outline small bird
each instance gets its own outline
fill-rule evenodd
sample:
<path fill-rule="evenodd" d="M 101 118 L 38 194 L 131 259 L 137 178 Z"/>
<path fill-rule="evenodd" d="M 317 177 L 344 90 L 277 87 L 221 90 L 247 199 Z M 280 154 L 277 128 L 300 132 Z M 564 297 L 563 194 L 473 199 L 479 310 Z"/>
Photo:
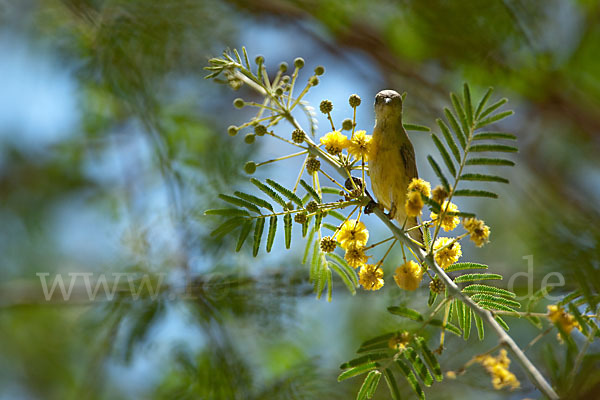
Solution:
<path fill-rule="evenodd" d="M 402 119 L 402 96 L 394 90 L 383 90 L 376 94 L 374 107 L 376 121 L 374 129 L 369 159 L 369 173 L 373 192 L 380 205 L 389 210 L 390 219 L 395 219 L 407 229 L 418 225 L 416 217 L 406 219 L 405 204 L 408 186 L 412 179 L 418 177 L 414 148 L 403 126 Z M 411 231 L 410 236 L 423 244 L 422 232 L 418 229 Z"/>

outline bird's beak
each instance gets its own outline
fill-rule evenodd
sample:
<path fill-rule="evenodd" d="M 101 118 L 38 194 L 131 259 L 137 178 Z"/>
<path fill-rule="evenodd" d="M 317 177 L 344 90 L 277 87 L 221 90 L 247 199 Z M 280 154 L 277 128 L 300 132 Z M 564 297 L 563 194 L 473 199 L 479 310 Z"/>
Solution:
<path fill-rule="evenodd" d="M 386 105 L 390 103 L 392 100 L 392 99 L 388 97 L 389 98 L 385 98 L 384 101 Z"/>

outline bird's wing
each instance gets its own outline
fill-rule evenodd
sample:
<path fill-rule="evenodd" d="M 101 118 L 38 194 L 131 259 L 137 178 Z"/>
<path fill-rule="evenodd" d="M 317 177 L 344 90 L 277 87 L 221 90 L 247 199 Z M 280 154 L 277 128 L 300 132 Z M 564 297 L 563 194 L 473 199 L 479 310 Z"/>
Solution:
<path fill-rule="evenodd" d="M 401 156 L 404 163 L 405 172 L 407 177 L 409 181 L 413 178 L 418 177 L 417 167 L 416 165 L 415 154 L 413 146 L 409 143 L 404 143 L 400 149 Z"/>

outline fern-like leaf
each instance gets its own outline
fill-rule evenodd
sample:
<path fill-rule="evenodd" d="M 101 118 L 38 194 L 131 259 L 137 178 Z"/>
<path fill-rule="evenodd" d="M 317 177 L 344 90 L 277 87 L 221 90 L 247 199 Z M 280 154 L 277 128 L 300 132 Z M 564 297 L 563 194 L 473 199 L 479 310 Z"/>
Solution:
<path fill-rule="evenodd" d="M 409 347 L 402 353 L 405 358 L 410 364 L 421 380 L 427 387 L 431 386 L 433 383 L 433 377 L 419 356 L 412 348 Z"/>
<path fill-rule="evenodd" d="M 432 130 L 429 127 L 421 125 L 416 124 L 404 123 L 403 126 L 405 130 L 410 131 L 417 131 L 428 132 Z"/>
<path fill-rule="evenodd" d="M 321 203 L 321 198 L 319 195 L 312 186 L 310 186 L 307 182 L 302 179 L 301 178 L 300 183 L 302 186 L 313 199 L 319 204 Z"/>
<path fill-rule="evenodd" d="M 470 89 L 467 83 L 463 83 L 463 102 L 466 116 L 467 120 L 468 126 L 472 126 L 473 122 L 473 107 L 471 98 Z"/>
<path fill-rule="evenodd" d="M 239 235 L 236 247 L 236 252 L 240 251 L 242 247 L 252 228 L 252 222 L 250 221 L 246 221 L 242 226 L 242 228 Z"/>
<path fill-rule="evenodd" d="M 460 144 L 463 149 L 466 149 L 466 137 L 461 128 L 453 113 L 447 108 L 444 108 L 444 112 L 446 117 Z"/>
<path fill-rule="evenodd" d="M 299 207 L 303 207 L 303 204 L 301 199 L 294 193 L 290 190 L 271 179 L 266 179 L 266 182 L 275 189 L 275 190 L 288 199 L 293 202 Z"/>
<path fill-rule="evenodd" d="M 470 282 L 484 280 L 501 280 L 503 279 L 502 275 L 497 274 L 485 273 L 481 273 L 479 274 L 465 274 L 457 277 L 453 280 L 457 283 L 464 282 Z"/>
<path fill-rule="evenodd" d="M 291 245 L 292 222 L 292 217 L 290 213 L 284 215 L 284 227 L 285 241 L 285 245 L 286 249 L 289 249 Z"/>
<path fill-rule="evenodd" d="M 447 191 L 450 191 L 450 187 L 448 181 L 444 175 L 443 174 L 439 166 L 435 160 L 431 156 L 427 156 L 427 158 L 433 170 L 440 180 L 442 184 Z"/>
<path fill-rule="evenodd" d="M 210 235 L 214 237 L 220 238 L 226 235 L 238 227 L 242 222 L 243 224 L 244 218 L 234 217 L 229 219 L 222 223 L 222 224 L 212 231 Z"/>
<path fill-rule="evenodd" d="M 461 175 L 460 179 L 463 180 L 472 181 L 495 182 L 504 183 L 508 184 L 509 180 L 501 177 L 493 175 L 481 174 L 468 173 L 466 174 Z"/>
<path fill-rule="evenodd" d="M 482 144 L 480 145 L 474 145 L 470 146 L 469 151 L 472 152 L 518 152 L 518 148 L 511 146 L 496 144 Z"/>
<path fill-rule="evenodd" d="M 488 301 L 498 303 L 507 306 L 507 307 L 520 308 L 521 304 L 519 302 L 509 299 L 502 297 L 495 296 L 490 294 L 475 294 L 471 296 L 472 300 L 479 303 L 481 301 Z"/>
<path fill-rule="evenodd" d="M 420 349 L 425 361 L 432 372 L 435 379 L 439 382 L 443 381 L 443 376 L 440 365 L 436 358 L 434 353 L 429 349 L 424 338 L 418 337 L 415 341 Z"/>
<path fill-rule="evenodd" d="M 250 211 L 252 211 L 256 213 L 260 213 L 260 211 L 258 207 L 250 202 L 247 201 L 240 198 L 235 197 L 223 194 L 219 194 L 218 197 L 225 201 L 237 206 L 244 207 Z"/>
<path fill-rule="evenodd" d="M 256 186 L 264 193 L 285 209 L 287 208 L 287 205 L 283 198 L 274 191 L 272 189 L 255 178 L 251 178 L 250 181 Z"/>
<path fill-rule="evenodd" d="M 415 310 L 406 307 L 400 306 L 392 306 L 387 308 L 388 312 L 392 313 L 392 314 L 407 318 L 416 321 L 420 322 L 425 321 L 423 317 L 420 313 Z"/>
<path fill-rule="evenodd" d="M 513 161 L 499 158 L 471 158 L 473 159 L 468 159 L 465 164 L 466 165 L 483 165 L 504 166 L 514 166 L 515 164 Z"/>
<path fill-rule="evenodd" d="M 266 251 L 269 252 L 271 251 L 274 241 L 277 228 L 277 216 L 272 216 L 270 217 L 269 228 L 267 238 Z"/>
<path fill-rule="evenodd" d="M 515 113 L 511 110 L 508 111 L 505 111 L 492 116 L 485 119 L 481 120 L 476 124 L 475 129 L 478 129 L 498 121 L 503 119 Z"/>
<path fill-rule="evenodd" d="M 258 254 L 260 246 L 262 235 L 264 228 L 265 222 L 265 218 L 258 218 L 256 221 L 254 235 L 253 251 L 253 255 L 255 258 Z"/>
<path fill-rule="evenodd" d="M 469 262 L 462 262 L 460 263 L 456 263 L 449 266 L 445 271 L 446 272 L 452 272 L 460 270 L 473 269 L 488 269 L 488 266 L 484 264 L 475 263 Z"/>
<path fill-rule="evenodd" d="M 475 294 L 479 294 L 481 293 L 490 294 L 503 297 L 511 298 L 515 298 L 516 294 L 507 290 L 487 285 L 481 284 L 472 284 L 462 289 L 462 293 Z"/>
<path fill-rule="evenodd" d="M 501 132 L 480 132 L 476 134 L 475 134 L 473 138 L 473 140 L 486 140 L 491 139 L 489 140 L 498 139 L 515 140 L 518 138 L 514 135 L 509 133 Z"/>
<path fill-rule="evenodd" d="M 436 121 L 441 131 L 457 162 L 460 163 L 461 161 L 460 153 L 455 141 L 450 132 L 449 128 L 444 121 L 438 118 Z"/>
<path fill-rule="evenodd" d="M 245 210 L 232 208 L 229 208 L 225 209 L 210 209 L 205 211 L 204 214 L 207 215 L 216 215 L 234 217 L 241 217 L 250 216 L 250 214 Z"/>
<path fill-rule="evenodd" d="M 341 373 L 338 377 L 338 383 L 344 380 L 370 371 L 378 368 L 379 364 L 375 362 L 369 362 L 364 364 L 351 368 Z"/>
<path fill-rule="evenodd" d="M 480 190 L 462 189 L 460 190 L 456 190 L 454 193 L 455 196 L 480 197 L 491 198 L 498 198 L 498 194 L 488 191 Z"/>
<path fill-rule="evenodd" d="M 473 312 L 473 317 L 475 320 L 475 324 L 477 329 L 478 335 L 479 340 L 481 341 L 484 339 L 485 333 L 484 328 L 483 321 L 479 315 Z"/>
<path fill-rule="evenodd" d="M 399 389 L 397 385 L 395 377 L 392 371 L 389 367 L 384 370 L 384 377 L 387 385 L 389 389 L 392 400 L 401 400 Z"/>
<path fill-rule="evenodd" d="M 455 111 L 459 118 L 459 121 L 461 125 L 462 131 L 466 138 L 468 139 L 469 134 L 470 130 L 470 126 L 467 120 L 465 111 L 457 95 L 453 93 L 450 94 L 452 104 Z"/>
<path fill-rule="evenodd" d="M 274 212 L 273 206 L 270 203 L 263 199 L 257 197 L 253 195 L 242 192 L 237 191 L 233 193 L 235 194 L 234 195 L 240 198 L 256 205 L 267 209 L 272 212 Z"/>
<path fill-rule="evenodd" d="M 401 371 L 404 375 L 409 385 L 417 395 L 419 399 L 425 399 L 425 395 L 424 392 L 410 367 L 402 360 L 399 359 L 395 361 L 399 367 Z"/>
<path fill-rule="evenodd" d="M 493 112 L 508 102 L 508 98 L 502 98 L 482 111 L 478 116 L 477 115 L 479 121 L 480 120 L 486 117 Z"/>
<path fill-rule="evenodd" d="M 456 175 L 456 170 L 453 162 L 449 154 L 440 140 L 435 134 L 431 135 L 433 141 L 444 161 L 447 167 L 449 172 L 454 176 Z"/>
<path fill-rule="evenodd" d="M 479 102 L 474 115 L 476 117 L 474 118 L 479 118 L 480 115 L 482 111 L 490 97 L 493 91 L 493 87 L 489 87 L 484 95 Z"/>

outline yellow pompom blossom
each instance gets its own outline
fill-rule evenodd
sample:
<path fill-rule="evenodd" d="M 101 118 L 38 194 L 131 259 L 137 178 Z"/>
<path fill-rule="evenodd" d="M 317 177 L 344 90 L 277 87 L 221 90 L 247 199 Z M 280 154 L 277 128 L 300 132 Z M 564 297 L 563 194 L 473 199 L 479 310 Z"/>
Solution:
<path fill-rule="evenodd" d="M 492 377 L 492 383 L 495 389 L 499 390 L 505 387 L 509 387 L 513 389 L 520 387 L 520 383 L 512 372 L 509 371 L 510 360 L 505 349 L 501 349 L 498 356 L 494 357 L 490 355 L 480 356 L 475 359 L 483 365 L 486 370 Z"/>
<path fill-rule="evenodd" d="M 320 139 L 320 143 L 324 145 L 327 152 L 333 155 L 337 155 L 347 148 L 349 143 L 347 137 L 338 131 L 333 131 L 328 133 Z"/>
<path fill-rule="evenodd" d="M 423 277 L 423 270 L 420 265 L 413 261 L 408 261 L 397 268 L 395 272 L 394 279 L 399 287 L 406 290 L 413 291 L 417 289 Z"/>
<path fill-rule="evenodd" d="M 547 307 L 548 311 L 548 317 L 553 323 L 558 324 L 561 328 L 566 334 L 570 334 L 572 330 L 579 327 L 578 323 L 573 316 L 565 311 L 560 307 L 556 305 L 550 305 Z"/>
<path fill-rule="evenodd" d="M 367 162 L 371 146 L 372 135 L 366 135 L 366 131 L 362 130 L 356 132 L 348 144 L 348 152 L 357 159 L 361 160 L 363 157 L 365 162 Z"/>
<path fill-rule="evenodd" d="M 410 191 L 407 197 L 405 204 L 405 209 L 407 217 L 416 217 L 421 215 L 424 204 L 422 197 L 420 192 L 416 191 Z"/>
<path fill-rule="evenodd" d="M 482 247 L 484 244 L 489 242 L 489 238 L 490 230 L 488 226 L 484 224 L 484 222 L 475 218 L 464 218 L 463 221 L 463 225 L 468 232 L 469 232 L 470 238 L 475 244 L 478 247 Z"/>
<path fill-rule="evenodd" d="M 404 331 L 396 334 L 389 339 L 388 344 L 389 348 L 396 350 L 404 350 L 410 342 L 411 338 L 410 333 L 406 331 Z"/>
<path fill-rule="evenodd" d="M 440 237 L 435 241 L 434 246 L 435 256 L 435 260 L 441 268 L 445 269 L 449 266 L 456 262 L 462 255 L 460 243 L 455 242 L 447 247 L 444 247 L 454 240 L 453 239 L 444 237 Z"/>
<path fill-rule="evenodd" d="M 337 239 L 343 249 L 346 250 L 352 246 L 356 246 L 360 247 L 365 246 L 367 242 L 369 237 L 369 233 L 364 224 L 365 223 L 352 219 L 345 222 L 340 229 L 337 235 Z"/>
<path fill-rule="evenodd" d="M 383 274 L 383 270 L 376 265 L 367 264 L 362 266 L 359 272 L 359 283 L 367 290 L 379 290 L 384 285 Z"/>
<path fill-rule="evenodd" d="M 447 232 L 452 230 L 458 226 L 460 222 L 459 217 L 454 215 L 448 215 L 448 213 L 454 213 L 459 212 L 458 207 L 454 204 L 445 200 L 442 206 L 441 210 L 446 210 L 446 214 L 441 221 L 441 225 L 443 229 Z M 431 212 L 430 218 L 435 222 L 438 218 L 438 213 Z"/>
<path fill-rule="evenodd" d="M 347 248 L 345 255 L 345 259 L 350 267 L 357 268 L 367 263 L 369 257 L 364 253 L 364 247 L 355 245 L 354 245 Z"/>
<path fill-rule="evenodd" d="M 431 187 L 430 183 L 422 179 L 418 178 L 413 178 L 409 184 L 408 186 L 408 190 L 409 192 L 414 191 L 420 192 L 422 194 L 426 197 L 430 197 L 431 193 Z"/>
<path fill-rule="evenodd" d="M 449 194 L 448 193 L 445 188 L 439 185 L 433 189 L 432 194 L 432 200 L 436 201 L 437 203 L 442 204 L 443 201 L 447 199 Z"/>

